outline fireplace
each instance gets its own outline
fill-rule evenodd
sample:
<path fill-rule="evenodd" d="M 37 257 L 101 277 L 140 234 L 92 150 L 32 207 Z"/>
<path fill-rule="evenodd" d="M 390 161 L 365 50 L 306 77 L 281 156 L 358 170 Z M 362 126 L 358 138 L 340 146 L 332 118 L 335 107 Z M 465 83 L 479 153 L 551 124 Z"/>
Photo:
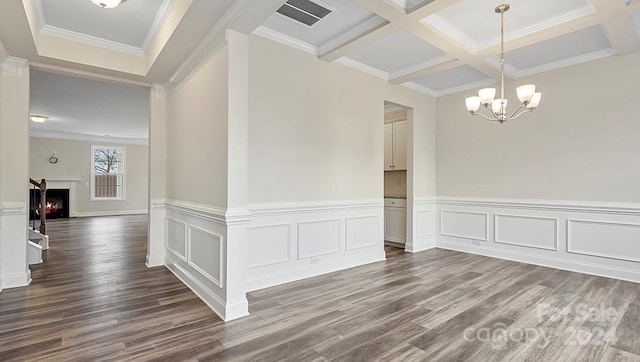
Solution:
<path fill-rule="evenodd" d="M 46 189 L 46 219 L 69 218 L 69 189 Z M 30 220 L 36 219 L 40 219 L 40 197 L 41 199 L 40 189 L 30 190 Z"/>

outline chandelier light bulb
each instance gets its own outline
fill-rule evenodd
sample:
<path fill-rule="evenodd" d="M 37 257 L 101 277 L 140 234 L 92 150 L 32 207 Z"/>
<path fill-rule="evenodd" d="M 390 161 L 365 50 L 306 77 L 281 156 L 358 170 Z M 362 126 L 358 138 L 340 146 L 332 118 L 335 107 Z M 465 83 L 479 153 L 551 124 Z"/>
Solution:
<path fill-rule="evenodd" d="M 541 99 L 541 93 L 539 92 L 535 92 L 527 106 L 528 108 L 532 110 L 536 108 L 539 104 Z"/>
<path fill-rule="evenodd" d="M 466 99 L 466 106 L 468 111 L 473 113 L 479 110 L 481 103 L 480 98 L 478 97 L 469 97 L 467 98 Z"/>
<path fill-rule="evenodd" d="M 508 100 L 506 99 L 497 99 L 492 102 L 491 107 L 493 112 L 499 115 L 507 113 L 506 112 L 507 104 Z"/>
<path fill-rule="evenodd" d="M 493 103 L 491 102 L 495 99 L 496 89 L 494 88 L 486 88 L 479 90 L 478 94 L 480 101 L 483 105 L 487 105 Z"/>
<path fill-rule="evenodd" d="M 117 7 L 118 5 L 127 0 L 90 0 L 95 4 L 103 8 L 109 9 Z"/>
<path fill-rule="evenodd" d="M 517 88 L 516 90 L 518 98 L 519 99 L 521 103 L 528 103 L 532 98 L 535 92 L 536 87 L 532 84 L 527 84 L 529 85 L 524 85 Z"/>

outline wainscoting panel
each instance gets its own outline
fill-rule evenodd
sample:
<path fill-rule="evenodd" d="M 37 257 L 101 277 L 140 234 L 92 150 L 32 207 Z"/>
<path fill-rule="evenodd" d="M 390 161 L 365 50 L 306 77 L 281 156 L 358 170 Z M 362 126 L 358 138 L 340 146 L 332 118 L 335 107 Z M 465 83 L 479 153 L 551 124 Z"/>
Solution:
<path fill-rule="evenodd" d="M 166 200 L 163 207 L 166 213 L 166 238 L 167 252 L 165 256 L 165 266 L 193 291 L 217 314 L 224 320 L 230 320 L 247 314 L 230 312 L 230 308 L 226 301 L 225 278 L 224 274 L 227 227 L 225 220 L 225 210 L 202 205 L 172 200 Z M 185 253 L 185 258 L 180 257 L 183 249 Z"/>
<path fill-rule="evenodd" d="M 304 222 L 298 222 L 298 259 L 315 257 L 329 254 L 341 252 L 341 242 L 340 219 L 326 220 Z"/>
<path fill-rule="evenodd" d="M 434 234 L 433 228 L 434 220 L 434 214 L 432 210 L 428 210 L 426 211 L 417 211 L 415 220 L 416 224 L 416 236 L 420 238 L 423 237 L 430 236 Z"/>
<path fill-rule="evenodd" d="M 296 203 L 292 204 L 263 204 L 249 205 L 253 216 L 247 227 L 247 248 L 249 264 L 247 271 L 247 283 L 249 291 L 315 276 L 334 271 L 357 266 L 385 259 L 383 236 L 383 199 L 377 200 Z"/>
<path fill-rule="evenodd" d="M 640 224 L 635 224 L 615 222 L 594 221 L 567 219 L 568 227 L 568 251 L 572 253 L 637 262 L 640 262 Z"/>
<path fill-rule="evenodd" d="M 436 247 L 579 272 L 632 281 L 640 283 L 640 204 L 622 204 L 618 203 L 553 201 L 543 200 L 473 199 L 444 197 L 437 199 Z M 484 230 L 484 220 L 490 221 Z M 485 236 L 493 242 L 483 242 Z"/>
<path fill-rule="evenodd" d="M 274 225 L 255 227 L 251 227 L 247 229 L 247 239 L 251 246 L 248 257 L 248 268 L 252 269 L 272 265 L 283 263 L 287 262 L 291 260 L 290 240 L 291 227 L 288 223 L 283 225 Z"/>
<path fill-rule="evenodd" d="M 486 241 L 488 240 L 488 214 L 479 212 L 455 211 L 442 210 L 440 213 L 441 217 L 440 226 L 440 231 L 441 235 L 470 239 Z"/>
<path fill-rule="evenodd" d="M 351 250 L 366 247 L 376 246 L 378 241 L 377 239 L 380 232 L 379 228 L 380 224 L 379 216 L 375 215 L 373 216 L 368 216 L 349 218 L 346 219 L 346 250 Z"/>
<path fill-rule="evenodd" d="M 167 233 L 166 246 L 168 251 L 172 253 L 181 260 L 187 262 L 187 225 L 185 222 L 181 221 L 171 218 L 167 218 L 166 223 Z"/>
<path fill-rule="evenodd" d="M 188 239 L 189 243 L 189 252 L 188 265 L 193 268 L 212 282 L 219 287 L 223 289 L 223 284 L 222 280 L 223 272 L 222 268 L 223 262 L 223 244 L 221 235 L 217 235 L 210 231 L 202 229 L 192 225 L 189 225 Z"/>
<path fill-rule="evenodd" d="M 511 215 L 505 215 L 495 214 L 495 242 L 506 244 L 557 251 L 558 249 L 558 219 L 554 218 L 549 218 L 529 216 Z"/>

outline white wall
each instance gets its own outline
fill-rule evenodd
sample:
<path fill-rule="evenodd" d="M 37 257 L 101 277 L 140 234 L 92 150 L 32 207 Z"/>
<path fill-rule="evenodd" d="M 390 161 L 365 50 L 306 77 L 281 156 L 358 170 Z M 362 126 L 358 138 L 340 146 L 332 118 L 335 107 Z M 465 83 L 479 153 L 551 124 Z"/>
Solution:
<path fill-rule="evenodd" d="M 211 59 L 185 84 L 168 98 L 167 139 L 167 199 L 177 200 L 225 208 L 227 204 L 227 130 L 228 108 L 228 47 L 225 47 Z"/>
<path fill-rule="evenodd" d="M 390 85 L 385 81 L 339 64 L 323 62 L 311 55 L 257 36 L 250 36 L 249 198 L 251 203 L 295 202 L 321 200 L 350 200 L 380 198 L 383 194 L 383 141 L 384 101 L 387 100 L 414 108 L 415 134 L 419 143 L 415 142 L 414 159 L 415 197 L 435 196 L 435 164 L 434 151 L 435 99 L 403 87 Z"/>
<path fill-rule="evenodd" d="M 437 99 L 437 188 L 439 196 L 456 196 L 621 202 L 640 202 L 640 167 L 636 167 L 640 161 L 640 143 L 637 139 L 640 129 L 637 113 L 640 53 L 621 57 L 612 57 L 564 68 L 517 80 L 517 84 L 509 83 L 505 93 L 510 102 L 517 102 L 514 86 L 533 82 L 543 94 L 541 106 L 533 112 L 503 125 L 468 115 L 463 98 L 476 94 L 476 89 Z"/>
<path fill-rule="evenodd" d="M 27 285 L 31 282 L 30 271 L 26 263 L 27 219 L 27 211 L 28 195 L 26 191 L 28 183 L 28 163 L 29 155 L 28 142 L 29 88 L 29 68 L 26 64 L 26 60 L 14 58 L 8 58 L 0 67 L 0 176 L 0 237 L 0 289 L 5 288 L 18 287 Z"/>
<path fill-rule="evenodd" d="M 384 259 L 383 240 L 383 149 L 384 100 L 414 108 L 410 118 L 413 137 L 408 140 L 411 169 L 406 175 L 414 187 L 408 196 L 411 201 L 409 214 L 421 222 L 419 236 L 413 224 L 410 228 L 413 243 L 408 250 L 426 249 L 433 246 L 433 206 L 423 201 L 435 196 L 435 99 L 403 87 L 390 85 L 385 81 L 340 64 L 324 62 L 311 55 L 258 36 L 250 36 L 249 71 L 249 127 L 248 184 L 249 206 L 253 214 L 248 230 L 249 256 L 249 289 L 260 288 L 344 268 Z"/>
<path fill-rule="evenodd" d="M 437 246 L 442 247 L 635 281 L 640 281 L 640 169 L 640 143 L 637 139 L 640 129 L 637 114 L 637 86 L 640 82 L 640 53 L 621 57 L 611 57 L 552 71 L 517 80 L 517 84 L 534 83 L 543 94 L 542 103 L 536 111 L 502 125 L 471 116 L 465 111 L 464 98 L 473 94 L 475 90 L 438 98 L 437 113 Z M 517 100 L 513 83 L 509 83 L 505 94 L 512 101 Z"/>
<path fill-rule="evenodd" d="M 75 208 L 76 214 L 70 216 L 89 216 L 112 215 L 134 213 L 146 213 L 148 206 L 148 146 L 140 145 L 111 144 L 107 142 L 92 142 L 30 137 L 30 177 L 38 180 L 43 178 L 50 181 L 49 188 L 55 188 L 55 180 L 78 180 L 73 184 L 75 196 Z M 125 200 L 91 201 L 91 190 L 90 186 L 92 162 L 91 145 L 125 147 Z M 48 160 L 55 151 L 58 162 L 52 165 Z"/>

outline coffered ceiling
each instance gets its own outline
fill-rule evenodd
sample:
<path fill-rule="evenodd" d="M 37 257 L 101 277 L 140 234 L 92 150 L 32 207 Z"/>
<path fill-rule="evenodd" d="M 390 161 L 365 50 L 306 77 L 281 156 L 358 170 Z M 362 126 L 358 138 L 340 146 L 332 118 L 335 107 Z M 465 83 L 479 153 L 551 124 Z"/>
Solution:
<path fill-rule="evenodd" d="M 311 0 L 334 12 L 311 27 L 303 26 L 279 14 L 272 15 L 255 33 L 306 51 L 326 61 L 336 61 L 383 78 L 393 84 L 400 84 L 436 96 L 444 95 L 493 83 L 499 80 L 500 18 L 493 10 L 501 1 L 488 0 Z M 629 54 L 640 50 L 640 0 L 510 0 L 511 9 L 505 14 L 506 69 L 508 78 L 516 78 L 608 56 Z"/>

